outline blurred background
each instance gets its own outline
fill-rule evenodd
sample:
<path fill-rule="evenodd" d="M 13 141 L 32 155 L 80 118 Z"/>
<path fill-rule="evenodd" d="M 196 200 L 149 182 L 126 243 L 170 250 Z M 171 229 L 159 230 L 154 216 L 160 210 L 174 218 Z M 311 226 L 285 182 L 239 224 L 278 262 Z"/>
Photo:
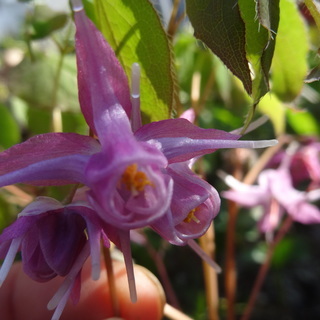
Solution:
<path fill-rule="evenodd" d="M 74 29 L 68 1 L 28 1 L 0 0 L 0 152 L 37 134 L 54 131 L 75 132 L 88 135 L 88 128 L 80 111 L 78 102 L 74 45 Z M 174 112 L 176 117 L 191 106 L 196 112 L 196 124 L 205 128 L 213 128 L 231 131 L 242 126 L 251 104 L 250 98 L 245 91 L 242 84 L 206 46 L 194 37 L 191 24 L 184 15 L 185 5 L 184 1 L 153 0 L 155 7 L 161 17 L 164 28 L 169 28 L 173 8 L 178 9 L 174 16 L 176 24 L 172 39 L 180 102 Z M 251 318 L 259 320 L 269 319 L 294 320 L 320 319 L 320 226 L 294 223 L 275 248 L 268 272 L 258 295 Z M 317 141 L 320 131 L 320 88 L 318 71 L 319 61 L 318 50 L 320 43 L 319 29 L 303 3 L 296 3 L 297 13 L 303 36 L 289 46 L 284 59 L 293 59 L 294 68 L 289 69 L 288 77 L 298 85 L 294 92 L 286 92 L 287 88 L 275 87 L 271 77 L 271 91 L 260 101 L 255 118 L 264 114 L 270 116 L 270 121 L 245 136 L 246 140 L 271 139 L 290 135 L 297 142 L 309 137 Z M 209 319 L 205 289 L 206 284 L 200 258 L 188 247 L 176 247 L 169 244 L 151 230 L 140 230 L 133 237 L 133 256 L 136 263 L 146 266 L 161 280 L 167 293 L 168 302 L 181 310 L 194 319 Z M 258 207 L 250 210 L 238 207 L 236 215 L 235 228 L 233 232 L 235 253 L 234 259 L 237 276 L 234 309 L 234 319 L 239 319 L 244 310 L 260 268 L 265 261 L 268 245 L 265 235 L 259 231 L 257 225 L 261 212 Z M 247 150 L 220 151 L 199 160 L 194 169 L 220 192 L 229 189 L 217 175 L 219 169 L 231 174 L 237 174 L 241 180 L 257 162 L 263 151 Z M 0 190 L 0 230 L 15 220 L 17 213 L 36 196 L 47 195 L 62 201 L 71 186 L 41 188 L 21 185 L 13 187 L 7 187 Z M 215 259 L 223 270 L 218 276 L 219 308 L 220 319 L 230 319 L 225 281 L 227 276 L 225 270 L 230 223 L 230 204 L 222 198 L 221 211 L 214 221 L 215 239 Z M 308 44 L 305 59 L 294 60 L 294 48 L 304 41 Z M 299 69 L 314 70 L 303 83 L 296 74 Z M 277 75 L 277 64 L 271 67 L 271 74 Z M 85 1 L 89 8 L 92 1 Z"/>

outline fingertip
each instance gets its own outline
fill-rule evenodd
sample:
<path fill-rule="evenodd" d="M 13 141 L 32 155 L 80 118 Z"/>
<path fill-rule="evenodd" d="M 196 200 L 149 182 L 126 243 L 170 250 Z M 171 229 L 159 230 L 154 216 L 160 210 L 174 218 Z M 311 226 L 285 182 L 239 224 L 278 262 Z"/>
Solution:
<path fill-rule="evenodd" d="M 46 308 L 48 302 L 62 283 L 63 278 L 56 278 L 46 283 L 38 283 L 29 278 L 23 271 L 21 263 L 16 263 L 12 268 L 6 280 L 0 290 L 0 302 L 1 318 L 8 320 L 18 320 L 27 319 L 39 320 L 50 319 L 53 313 Z M 123 262 L 113 262 L 115 280 L 120 313 L 118 317 L 128 320 L 135 319 L 145 319 L 147 314 L 149 320 L 157 320 L 162 318 L 165 301 L 165 297 L 164 292 L 157 278 L 148 270 L 140 266 L 134 266 L 137 286 L 138 301 L 135 303 L 130 302 L 130 297 L 125 266 Z M 71 301 L 68 302 L 60 320 L 69 320 L 73 319 L 82 320 L 100 320 L 115 317 L 113 311 L 104 263 L 102 263 L 101 274 L 99 280 L 95 281 L 91 279 L 91 266 L 90 261 L 87 261 L 84 266 L 82 274 L 82 284 L 80 301 L 77 305 L 73 305 Z"/>
<path fill-rule="evenodd" d="M 137 284 L 137 296 L 138 298 L 136 303 L 131 303 L 130 298 L 125 269 L 122 265 L 122 271 L 117 273 L 116 272 L 117 283 L 117 287 L 120 309 L 120 317 L 127 320 L 136 319 L 144 319 L 148 314 L 148 319 L 153 320 L 162 319 L 165 302 L 165 295 L 162 286 L 158 280 L 150 271 L 143 267 L 139 266 L 135 266 L 135 280 Z"/>

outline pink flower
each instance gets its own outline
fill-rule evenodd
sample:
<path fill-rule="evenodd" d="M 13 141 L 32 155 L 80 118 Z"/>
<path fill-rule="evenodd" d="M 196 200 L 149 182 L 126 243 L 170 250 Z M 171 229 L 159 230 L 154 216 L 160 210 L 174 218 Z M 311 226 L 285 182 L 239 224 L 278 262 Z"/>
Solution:
<path fill-rule="evenodd" d="M 305 224 L 320 223 L 320 212 L 318 208 L 310 202 L 320 198 L 320 190 L 316 190 L 309 192 L 303 192 L 298 190 L 293 187 L 290 169 L 291 162 L 294 158 L 290 156 L 286 155 L 278 169 L 267 169 L 261 172 L 258 178 L 258 185 L 247 185 L 238 181 L 231 176 L 222 175 L 224 180 L 228 186 L 233 189 L 223 192 L 222 196 L 235 202 L 245 207 L 252 208 L 258 206 L 263 207 L 263 214 L 259 224 L 260 231 L 268 233 L 273 232 L 280 222 L 282 217 L 285 212 L 291 216 L 293 220 Z"/>
<path fill-rule="evenodd" d="M 15 222 L 5 229 L 0 236 L 0 258 L 5 258 L 0 270 L 0 285 L 3 283 L 18 251 L 21 251 L 22 260 L 24 272 L 36 281 L 45 282 L 57 276 L 65 277 L 65 281 L 48 305 L 50 309 L 56 308 L 52 318 L 58 319 L 70 295 L 75 303 L 79 300 L 81 284 L 80 277 L 82 266 L 86 259 L 91 255 L 92 263 L 92 279 L 98 279 L 100 275 L 100 239 L 104 238 L 104 245 L 109 247 L 109 242 L 102 227 L 103 223 L 91 208 L 83 204 L 72 204 L 65 206 L 52 198 L 40 197 L 22 211 Z"/>

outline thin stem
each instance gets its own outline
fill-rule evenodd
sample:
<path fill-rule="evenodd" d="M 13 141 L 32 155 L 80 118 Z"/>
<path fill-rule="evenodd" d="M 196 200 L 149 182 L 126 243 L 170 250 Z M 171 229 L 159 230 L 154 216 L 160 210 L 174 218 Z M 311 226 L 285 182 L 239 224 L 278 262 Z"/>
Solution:
<path fill-rule="evenodd" d="M 290 228 L 293 222 L 291 216 L 287 216 L 286 220 L 285 220 L 272 243 L 269 245 L 265 261 L 261 266 L 254 285 L 252 290 L 250 296 L 249 300 L 242 317 L 241 320 L 249 320 L 255 304 L 257 298 L 263 284 L 271 263 L 272 257 L 274 253 L 275 249 L 278 244 L 283 238 Z"/>
<path fill-rule="evenodd" d="M 232 201 L 228 201 L 228 217 L 226 239 L 226 254 L 225 277 L 225 288 L 227 303 L 227 320 L 235 320 L 235 302 L 237 286 L 237 275 L 235 259 L 235 243 L 236 225 L 238 213 L 238 207 L 236 203 Z M 240 159 L 243 158 L 239 154 L 240 150 L 236 149 L 236 150 L 231 151 L 231 158 L 234 159 L 232 162 L 234 169 L 233 176 L 240 180 L 242 177 L 242 164 Z"/>
<path fill-rule="evenodd" d="M 238 212 L 238 207 L 236 203 L 232 201 L 228 201 L 228 219 L 226 237 L 226 253 L 225 276 L 225 288 L 227 303 L 227 320 L 231 320 L 235 319 L 235 313 L 234 309 L 236 292 L 237 286 L 237 275 L 235 259 L 235 243 L 236 223 Z"/>
<path fill-rule="evenodd" d="M 52 131 L 55 132 L 61 132 L 62 130 L 62 117 L 60 108 L 57 105 L 57 101 L 59 82 L 60 80 L 63 63 L 64 57 L 65 56 L 64 51 L 61 51 L 61 52 L 58 63 L 56 74 L 54 78 L 53 88 L 52 95 L 52 108 L 53 106 L 52 115 Z"/>
<path fill-rule="evenodd" d="M 174 308 L 181 309 L 177 297 L 170 281 L 166 267 L 164 263 L 163 256 L 163 254 L 159 253 L 151 244 L 149 241 L 146 241 L 146 248 L 150 256 L 154 261 L 158 272 L 167 297 L 167 299 L 171 304 Z"/>
<path fill-rule="evenodd" d="M 116 288 L 116 284 L 113 267 L 110 251 L 110 248 L 105 248 L 107 247 L 103 246 L 103 254 L 107 273 L 108 283 L 109 290 L 111 299 L 111 303 L 113 311 L 113 316 L 115 317 L 119 317 L 120 315 L 119 303 Z"/>
<path fill-rule="evenodd" d="M 36 59 L 35 58 L 32 47 L 31 43 L 31 39 L 30 39 L 29 35 L 26 35 L 26 42 L 29 55 L 31 62 L 35 62 Z"/>
<path fill-rule="evenodd" d="M 3 187 L 6 191 L 10 192 L 10 193 L 15 196 L 12 198 L 16 199 L 17 202 L 16 203 L 20 205 L 20 204 L 24 206 L 28 204 L 33 201 L 34 197 L 30 195 L 21 189 L 16 186 L 12 185 L 7 186 Z"/>
<path fill-rule="evenodd" d="M 165 317 L 171 320 L 193 320 L 193 319 L 186 315 L 182 312 L 179 310 L 168 304 L 165 304 L 164 309 L 164 313 Z"/>
<path fill-rule="evenodd" d="M 219 309 L 219 300 L 218 287 L 217 272 L 209 265 L 203 261 L 203 267 L 205 283 L 206 293 L 206 297 L 208 313 L 208 320 L 218 320 L 219 318 L 218 307 Z M 208 230 L 203 236 L 199 238 L 200 245 L 205 252 L 212 258 L 214 258 L 215 246 L 215 242 L 214 227 L 213 222 Z"/>
<path fill-rule="evenodd" d="M 59 43 L 53 36 L 52 38 L 53 40 L 56 44 L 60 52 L 60 55 L 56 72 L 54 79 L 53 85 L 52 96 L 52 104 L 51 104 L 53 109 L 52 112 L 52 131 L 55 132 L 59 132 L 63 131 L 62 124 L 62 116 L 60 107 L 57 104 L 58 97 L 59 83 L 60 81 L 63 64 L 64 59 L 69 47 L 67 42 L 72 30 L 71 27 L 69 27 L 63 44 L 61 46 Z"/>
<path fill-rule="evenodd" d="M 184 13 L 179 17 L 177 17 L 178 11 L 180 4 L 181 0 L 174 0 L 173 7 L 169 23 L 168 22 L 167 32 L 170 37 L 173 38 L 177 30 L 185 15 L 185 13 Z"/>

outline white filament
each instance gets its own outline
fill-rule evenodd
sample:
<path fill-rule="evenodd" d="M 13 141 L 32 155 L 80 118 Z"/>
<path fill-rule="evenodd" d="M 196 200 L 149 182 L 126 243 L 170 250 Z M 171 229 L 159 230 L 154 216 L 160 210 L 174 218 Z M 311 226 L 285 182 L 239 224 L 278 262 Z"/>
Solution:
<path fill-rule="evenodd" d="M 78 12 L 83 10 L 84 9 L 83 4 L 81 0 L 71 0 L 72 8 L 74 12 Z"/>
<path fill-rule="evenodd" d="M 139 129 L 142 125 L 141 115 L 140 110 L 140 67 L 138 63 L 133 63 L 131 73 L 131 93 L 132 113 L 131 120 L 133 133 L 134 132 Z"/>
<path fill-rule="evenodd" d="M 198 256 L 206 262 L 218 273 L 219 273 L 222 271 L 219 265 L 205 252 L 203 250 L 193 239 L 189 240 L 188 241 L 188 245 L 192 248 L 194 252 L 198 254 Z"/>
<path fill-rule="evenodd" d="M 140 96 L 140 67 L 138 63 L 133 63 L 131 72 L 132 72 L 131 78 L 132 82 L 132 90 L 131 92 L 132 98 L 139 98 Z"/>
<path fill-rule="evenodd" d="M 218 177 L 225 182 L 226 185 L 235 190 L 242 190 L 246 185 L 233 177 L 233 176 L 228 174 L 221 170 L 218 170 L 217 173 Z M 246 186 L 250 187 L 249 185 Z"/>
<path fill-rule="evenodd" d="M 15 238 L 17 239 L 13 239 L 11 243 L 8 251 L 0 270 L 0 286 L 2 285 L 8 274 L 13 263 L 17 252 L 19 248 L 21 242 L 21 238 Z"/>

